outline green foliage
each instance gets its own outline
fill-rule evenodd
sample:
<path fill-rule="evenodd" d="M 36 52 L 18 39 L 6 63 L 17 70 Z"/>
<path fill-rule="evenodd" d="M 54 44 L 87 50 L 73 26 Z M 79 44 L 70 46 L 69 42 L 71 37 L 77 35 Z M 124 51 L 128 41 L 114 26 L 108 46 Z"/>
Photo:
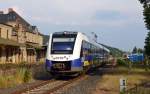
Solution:
<path fill-rule="evenodd" d="M 142 5 L 143 3 L 143 9 L 144 7 L 143 13 L 145 25 L 148 30 L 150 30 L 150 1 L 148 0 L 139 0 Z M 149 31 L 145 40 L 145 48 L 144 46 L 145 50 L 145 54 L 148 56 L 150 56 L 150 31 Z"/>
<path fill-rule="evenodd" d="M 15 82 L 20 84 L 23 83 L 24 76 L 26 69 L 24 68 L 20 68 L 18 69 L 17 70 L 17 71 L 14 76 L 14 77 L 17 79 L 13 81 L 17 81 Z"/>
<path fill-rule="evenodd" d="M 147 29 L 150 30 L 150 7 L 145 7 L 143 13 L 144 17 L 144 21 Z"/>
<path fill-rule="evenodd" d="M 143 53 L 144 52 L 143 49 L 139 48 L 137 48 L 136 45 L 133 49 L 132 54 L 139 53 Z"/>
<path fill-rule="evenodd" d="M 30 71 L 28 70 L 30 69 L 27 69 L 24 74 L 24 76 L 23 80 L 25 83 L 30 81 L 32 77 L 32 75 Z"/>
<path fill-rule="evenodd" d="M 26 83 L 30 81 L 31 81 L 32 77 L 32 75 L 31 71 L 27 68 L 19 68 L 15 71 L 17 72 L 13 75 L 0 74 L 0 88 L 6 88 L 18 85 L 19 84 Z"/>
<path fill-rule="evenodd" d="M 0 77 L 0 88 L 4 87 L 5 88 L 6 88 L 8 83 L 6 83 L 7 78 L 4 76 L 2 77 Z M 7 80 L 7 82 L 8 82 L 8 81 Z"/>
<path fill-rule="evenodd" d="M 0 77 L 0 88 L 4 88 L 11 87 L 15 85 L 15 81 L 12 81 L 15 79 L 14 76 L 12 76 L 0 75 L 1 76 L 3 77 Z"/>
<path fill-rule="evenodd" d="M 127 62 L 125 60 L 121 59 L 117 59 L 117 65 L 122 66 L 127 66 Z"/>
<path fill-rule="evenodd" d="M 138 0 L 141 2 L 139 3 L 143 3 L 142 4 L 146 2 L 146 0 Z"/>
<path fill-rule="evenodd" d="M 20 62 L 18 65 L 21 67 L 24 67 L 28 65 L 28 62 L 22 61 L 24 62 Z"/>
<path fill-rule="evenodd" d="M 37 64 L 43 64 L 45 63 L 41 61 Z"/>
<path fill-rule="evenodd" d="M 150 2 L 149 0 L 139 0 L 142 5 L 143 3 L 143 6 L 144 8 L 148 6 L 148 2 L 149 4 Z"/>
<path fill-rule="evenodd" d="M 149 60 L 147 56 L 145 59 L 144 65 L 146 66 L 144 68 L 146 69 L 144 70 L 148 72 L 150 68 Z"/>
<path fill-rule="evenodd" d="M 125 92 L 120 92 L 120 94 L 125 94 Z"/>
<path fill-rule="evenodd" d="M 19 70 L 18 68 L 16 75 L 14 76 L 18 79 L 15 79 L 20 83 L 24 83 L 25 82 L 26 83 L 30 81 L 32 77 L 32 73 L 31 73 L 30 69 L 26 68 L 20 68 Z"/>
<path fill-rule="evenodd" d="M 142 5 L 143 3 L 143 7 L 147 7 L 147 6 L 150 1 L 148 0 L 139 0 Z"/>
<path fill-rule="evenodd" d="M 143 49 L 139 48 L 137 50 L 138 53 L 144 53 Z"/>
<path fill-rule="evenodd" d="M 43 35 L 43 44 L 46 45 L 48 43 L 49 39 L 49 35 Z"/>
<path fill-rule="evenodd" d="M 110 55 L 114 56 L 115 57 L 121 57 L 123 55 L 123 51 L 120 50 L 120 49 L 112 47 L 102 44 L 100 45 L 102 45 L 108 49 L 110 50 Z"/>
<path fill-rule="evenodd" d="M 144 45 L 145 50 L 145 54 L 148 56 L 150 56 L 150 33 L 149 31 L 145 40 L 145 47 Z"/>
<path fill-rule="evenodd" d="M 145 24 L 148 30 L 150 30 L 150 7 L 145 7 L 144 10 L 143 14 L 144 16 Z M 145 50 L 145 54 L 148 56 L 150 56 L 150 31 L 149 31 L 145 40 L 145 48 L 144 46 Z"/>
<path fill-rule="evenodd" d="M 135 54 L 133 53 L 137 53 L 137 50 L 136 45 L 133 49 L 132 53 Z"/>

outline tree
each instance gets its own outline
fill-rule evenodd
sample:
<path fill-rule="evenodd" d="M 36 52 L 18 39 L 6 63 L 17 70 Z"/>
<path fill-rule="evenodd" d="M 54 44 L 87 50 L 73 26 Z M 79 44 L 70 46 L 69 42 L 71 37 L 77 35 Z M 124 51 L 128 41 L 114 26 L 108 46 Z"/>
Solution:
<path fill-rule="evenodd" d="M 143 4 L 144 9 L 146 7 L 147 7 L 150 2 L 150 0 L 139 0 L 141 4 Z"/>
<path fill-rule="evenodd" d="M 150 30 L 150 0 L 139 0 L 142 5 L 143 3 L 143 9 L 144 7 L 143 13 L 145 25 L 148 30 Z"/>
<path fill-rule="evenodd" d="M 145 47 L 144 45 L 145 50 L 145 54 L 148 56 L 150 56 L 150 33 L 149 31 L 145 40 Z"/>
<path fill-rule="evenodd" d="M 149 29 L 149 31 L 145 40 L 145 47 L 144 45 L 145 50 L 145 54 L 148 56 L 150 56 L 150 0 L 139 0 L 142 5 L 143 3 L 143 9 L 144 7 L 143 13 L 145 25 L 147 29 L 148 31 Z"/>
<path fill-rule="evenodd" d="M 133 49 L 132 53 L 134 54 L 138 52 L 137 51 L 136 45 Z"/>
<path fill-rule="evenodd" d="M 144 21 L 147 29 L 150 30 L 150 7 L 145 7 L 144 10 L 143 14 L 144 16 L 144 20 L 146 21 Z"/>
<path fill-rule="evenodd" d="M 137 50 L 138 53 L 143 53 L 144 52 L 143 49 L 139 48 Z"/>

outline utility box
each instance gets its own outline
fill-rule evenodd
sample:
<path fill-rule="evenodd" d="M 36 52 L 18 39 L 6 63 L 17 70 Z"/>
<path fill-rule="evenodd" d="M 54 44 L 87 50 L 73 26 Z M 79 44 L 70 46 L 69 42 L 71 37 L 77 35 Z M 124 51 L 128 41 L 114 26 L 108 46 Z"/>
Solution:
<path fill-rule="evenodd" d="M 126 78 L 121 78 L 120 81 L 120 92 L 125 92 L 127 87 L 127 83 Z"/>
<path fill-rule="evenodd" d="M 128 56 L 128 59 L 132 62 L 143 62 L 144 60 L 144 54 L 132 54 Z"/>

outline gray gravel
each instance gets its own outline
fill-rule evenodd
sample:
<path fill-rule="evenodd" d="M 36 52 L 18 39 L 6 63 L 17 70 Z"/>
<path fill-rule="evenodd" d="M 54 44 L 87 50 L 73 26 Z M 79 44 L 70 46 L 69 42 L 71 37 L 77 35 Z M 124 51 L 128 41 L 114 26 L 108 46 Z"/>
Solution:
<path fill-rule="evenodd" d="M 89 76 L 87 79 L 79 82 L 74 86 L 72 86 L 66 90 L 62 93 L 60 94 L 92 94 L 92 93 L 96 88 L 96 86 L 99 81 L 101 76 L 101 72 L 98 70 L 97 69 L 94 73 L 90 73 L 88 74 Z"/>

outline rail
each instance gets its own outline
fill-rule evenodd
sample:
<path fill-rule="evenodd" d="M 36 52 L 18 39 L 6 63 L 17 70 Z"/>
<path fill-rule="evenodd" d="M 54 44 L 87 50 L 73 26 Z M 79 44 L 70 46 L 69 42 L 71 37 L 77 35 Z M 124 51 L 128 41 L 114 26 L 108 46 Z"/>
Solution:
<path fill-rule="evenodd" d="M 79 80 L 79 81 L 82 80 L 86 79 L 88 76 L 86 75 L 81 75 L 81 76 L 67 80 L 61 80 L 53 79 L 48 81 L 44 81 L 44 82 L 39 84 L 35 86 L 30 86 L 22 90 L 11 93 L 13 94 L 48 94 L 53 93 L 58 91 L 56 90 L 60 90 L 66 86 L 71 84 Z"/>

